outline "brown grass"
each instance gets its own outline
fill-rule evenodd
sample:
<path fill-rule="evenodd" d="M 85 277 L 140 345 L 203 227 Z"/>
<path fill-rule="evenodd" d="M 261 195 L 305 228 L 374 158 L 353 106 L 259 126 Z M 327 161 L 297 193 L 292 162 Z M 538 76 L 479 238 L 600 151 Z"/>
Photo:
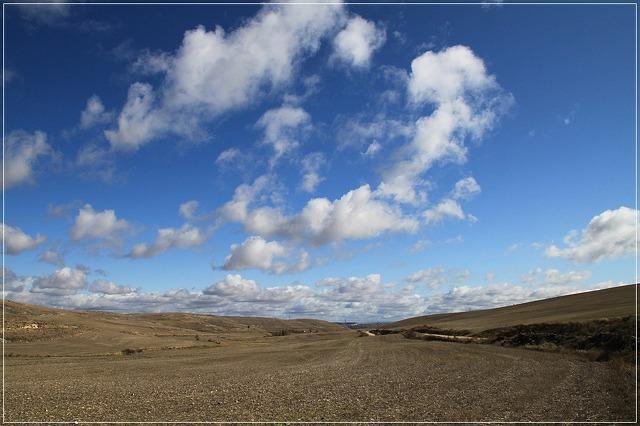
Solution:
<path fill-rule="evenodd" d="M 553 298 L 522 304 L 493 309 L 446 314 L 438 314 L 411 318 L 389 324 L 384 328 L 400 328 L 407 329 L 417 327 L 436 327 L 441 329 L 458 330 L 468 330 L 475 333 L 490 329 L 513 326 L 522 324 L 576 322 L 607 318 L 616 318 L 634 315 L 636 311 L 635 300 L 635 285 L 626 285 L 607 289 Z"/>

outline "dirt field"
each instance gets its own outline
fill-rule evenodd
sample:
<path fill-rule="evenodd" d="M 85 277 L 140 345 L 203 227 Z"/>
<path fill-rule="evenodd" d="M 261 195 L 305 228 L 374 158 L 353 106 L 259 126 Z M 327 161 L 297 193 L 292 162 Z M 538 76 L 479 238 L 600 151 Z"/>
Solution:
<path fill-rule="evenodd" d="M 69 311 L 5 302 L 5 421 L 42 421 L 364 421 L 634 421 L 635 411 L 635 365 L 616 356 L 601 363 L 578 351 L 561 349 L 551 352 L 487 344 L 434 341 L 408 338 L 402 333 L 379 335 L 318 320 L 286 320 L 185 314 L 122 314 Z M 568 297 L 499 309 L 412 319 L 406 323 L 424 323 L 424 318 L 444 320 L 437 325 L 476 330 L 511 321 L 530 324 L 547 318 L 594 319 L 633 314 L 633 286 Z"/>
<path fill-rule="evenodd" d="M 397 335 L 358 337 L 356 332 L 286 336 L 217 347 L 151 351 L 129 356 L 120 355 L 75 357 L 6 357 L 6 421 L 223 421 L 312 421 L 335 420 L 370 421 L 510 421 L 521 420 L 544 421 L 630 421 L 634 415 L 634 381 L 632 368 L 617 364 L 591 362 L 576 356 L 484 345 L 409 340 Z"/>

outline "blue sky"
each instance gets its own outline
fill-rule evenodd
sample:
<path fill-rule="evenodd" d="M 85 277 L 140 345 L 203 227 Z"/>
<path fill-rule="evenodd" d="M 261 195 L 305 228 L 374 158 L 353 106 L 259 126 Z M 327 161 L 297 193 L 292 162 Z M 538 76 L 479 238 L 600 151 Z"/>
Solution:
<path fill-rule="evenodd" d="M 26 302 L 87 309 L 200 311 L 223 314 L 288 315 L 356 320 L 389 319 L 436 312 L 485 308 L 633 282 L 635 271 L 635 6 L 411 5 L 297 5 L 121 6 L 68 4 L 46 6 L 5 4 L 5 222 L 5 297 Z"/>

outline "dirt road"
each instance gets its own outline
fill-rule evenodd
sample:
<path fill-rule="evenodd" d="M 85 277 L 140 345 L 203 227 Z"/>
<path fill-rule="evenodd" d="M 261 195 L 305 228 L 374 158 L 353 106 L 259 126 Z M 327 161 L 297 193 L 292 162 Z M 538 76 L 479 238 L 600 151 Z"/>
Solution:
<path fill-rule="evenodd" d="M 6 357 L 6 420 L 13 421 L 289 421 L 394 421 L 626 421 L 633 420 L 635 391 L 632 371 L 611 363 L 590 362 L 575 356 L 483 345 L 413 340 L 394 335 L 360 338 L 353 332 L 331 334 L 300 335 L 271 338 L 220 347 L 155 351 L 129 356 L 52 357 Z"/>

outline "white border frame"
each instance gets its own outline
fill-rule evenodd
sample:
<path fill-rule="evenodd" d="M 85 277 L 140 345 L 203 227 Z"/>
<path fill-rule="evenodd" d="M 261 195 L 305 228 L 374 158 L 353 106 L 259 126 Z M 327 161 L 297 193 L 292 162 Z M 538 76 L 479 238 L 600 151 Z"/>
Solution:
<path fill-rule="evenodd" d="M 4 156 L 5 124 L 5 5 L 118 5 L 122 6 L 135 5 L 141 6 L 164 5 L 182 6 L 197 5 L 206 6 L 255 5 L 275 4 L 284 5 L 298 4 L 327 5 L 337 4 L 354 5 L 431 6 L 510 6 L 528 5 L 569 6 L 617 6 L 634 5 L 635 29 L 635 126 L 634 132 L 635 154 L 635 192 L 636 230 L 635 283 L 636 335 L 635 374 L 636 388 L 635 421 L 617 421 L 569 422 L 555 421 L 549 422 L 517 421 L 513 422 L 497 421 L 471 421 L 457 422 L 435 421 L 319 421 L 211 421 L 135 421 L 131 422 L 121 421 L 17 421 L 5 421 L 5 317 L 4 313 L 5 299 L 5 282 L 4 269 L 5 265 L 4 226 L 2 232 L 2 408 L 2 423 L 15 424 L 67 424 L 71 423 L 82 424 L 236 424 L 240 423 L 251 424 L 412 424 L 633 424 L 638 422 L 638 280 L 638 221 L 640 217 L 638 213 L 638 146 L 637 142 L 638 128 L 638 68 L 637 64 L 638 52 L 638 6 L 636 2 L 512 2 L 503 3 L 481 2 L 349 2 L 337 2 L 333 1 L 323 2 L 311 1 L 307 2 L 295 0 L 291 2 L 274 1 L 270 2 L 131 2 L 90 2 L 86 3 L 64 2 L 3 2 L 2 7 L 2 147 L 3 151 L 2 162 L 3 187 L 2 192 L 2 223 L 5 223 L 5 190 L 4 186 L 5 166 Z"/>

